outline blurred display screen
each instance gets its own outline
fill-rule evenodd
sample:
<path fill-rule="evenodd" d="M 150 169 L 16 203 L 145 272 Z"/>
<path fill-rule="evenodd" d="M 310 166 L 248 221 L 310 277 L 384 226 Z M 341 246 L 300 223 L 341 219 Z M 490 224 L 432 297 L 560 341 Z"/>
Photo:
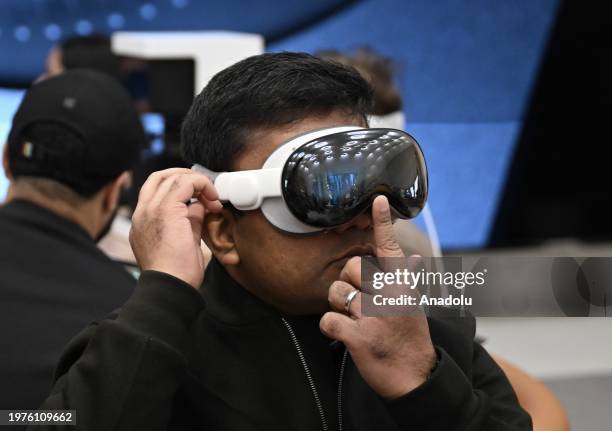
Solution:
<path fill-rule="evenodd" d="M 3 148 L 10 129 L 12 118 L 24 94 L 24 90 L 8 89 L 0 89 L 0 140 Z M 0 178 L 0 202 L 3 202 L 8 186 L 8 181 L 1 166 L 0 168 L 1 173 Z"/>
<path fill-rule="evenodd" d="M 149 142 L 149 146 L 145 151 L 144 157 L 161 154 L 164 150 L 165 147 L 163 138 L 165 129 L 165 124 L 164 117 L 158 113 L 146 113 L 141 115 L 142 123 Z"/>

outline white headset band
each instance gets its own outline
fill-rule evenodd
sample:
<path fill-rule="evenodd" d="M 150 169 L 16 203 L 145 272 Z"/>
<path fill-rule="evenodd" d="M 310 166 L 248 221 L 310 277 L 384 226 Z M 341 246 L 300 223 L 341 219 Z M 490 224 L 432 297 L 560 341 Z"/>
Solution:
<path fill-rule="evenodd" d="M 403 130 L 405 123 L 405 116 L 403 111 L 395 111 L 385 115 L 372 115 L 368 117 L 368 123 L 370 128 L 386 128 Z"/>
<path fill-rule="evenodd" d="M 211 178 L 219 195 L 220 202 L 230 202 L 237 210 L 251 210 L 259 208 L 265 198 L 272 197 L 281 196 L 280 178 L 282 174 L 282 168 L 273 168 L 219 173 L 210 170 L 198 164 L 192 165 L 192 170 L 202 173 Z"/>
<path fill-rule="evenodd" d="M 345 131 L 362 129 L 361 127 L 351 126 L 339 126 L 311 131 L 295 137 L 278 147 L 268 158 L 261 169 L 229 172 L 214 172 L 198 164 L 193 165 L 192 170 L 202 173 L 211 178 L 219 195 L 219 201 L 231 203 L 236 209 L 245 211 L 259 208 L 265 198 L 282 197 L 281 181 L 282 171 L 286 161 L 295 150 L 310 141 L 328 135 Z"/>

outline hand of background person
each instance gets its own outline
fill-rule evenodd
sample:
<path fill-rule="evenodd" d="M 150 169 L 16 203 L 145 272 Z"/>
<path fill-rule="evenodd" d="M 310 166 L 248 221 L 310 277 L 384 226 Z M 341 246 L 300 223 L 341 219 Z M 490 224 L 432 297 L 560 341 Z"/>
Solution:
<path fill-rule="evenodd" d="M 331 285 L 329 291 L 329 301 L 333 310 L 325 314 L 320 321 L 320 328 L 324 334 L 345 344 L 362 377 L 379 395 L 388 399 L 398 398 L 419 386 L 427 379 L 436 362 L 436 354 L 431 341 L 428 324 L 425 315 L 421 312 L 399 317 L 371 317 L 362 315 L 361 308 L 362 297 L 370 294 L 361 290 L 361 258 L 356 256 L 347 262 L 340 275 L 340 279 Z M 374 201 L 372 208 L 372 216 L 377 257 L 405 257 L 393 235 L 393 227 L 388 200 L 383 196 L 379 196 Z M 348 314 L 345 309 L 345 302 L 348 294 L 356 288 L 361 291 L 352 302 Z"/>
<path fill-rule="evenodd" d="M 220 212 L 222 208 L 217 192 L 208 177 L 184 168 L 173 168 L 153 173 L 142 186 L 137 205 L 132 218 L 132 225 L 130 233 L 130 242 L 136 259 L 142 271 L 153 270 L 167 273 L 182 280 L 197 289 L 202 284 L 206 262 L 201 247 L 201 239 L 203 220 L 208 212 Z M 190 204 L 192 198 L 198 200 Z"/>

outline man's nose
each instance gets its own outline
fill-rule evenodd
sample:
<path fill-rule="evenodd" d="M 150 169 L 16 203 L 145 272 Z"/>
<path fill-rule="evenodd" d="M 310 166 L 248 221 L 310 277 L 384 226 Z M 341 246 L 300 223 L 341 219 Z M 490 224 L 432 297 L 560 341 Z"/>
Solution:
<path fill-rule="evenodd" d="M 342 233 L 348 230 L 353 228 L 361 230 L 366 230 L 372 228 L 371 208 L 361 214 L 350 221 L 334 229 L 334 231 L 338 233 Z"/>

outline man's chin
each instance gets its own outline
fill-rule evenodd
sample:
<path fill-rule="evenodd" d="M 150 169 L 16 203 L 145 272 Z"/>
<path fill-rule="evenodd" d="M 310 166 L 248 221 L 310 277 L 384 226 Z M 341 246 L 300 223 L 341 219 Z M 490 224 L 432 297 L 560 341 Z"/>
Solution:
<path fill-rule="evenodd" d="M 310 302 L 307 304 L 303 303 L 291 310 L 290 314 L 297 316 L 306 316 L 313 315 L 321 316 L 327 312 L 331 310 L 328 303 L 327 298 L 323 301 L 318 301 L 320 300 Z"/>
<path fill-rule="evenodd" d="M 308 298 L 303 297 L 301 304 L 297 308 L 295 314 L 306 315 L 322 315 L 326 312 L 331 311 L 328 299 L 329 289 L 332 283 L 339 280 L 340 273 L 344 265 L 328 265 L 319 279 L 315 283 L 311 284 L 311 288 L 308 293 Z"/>
<path fill-rule="evenodd" d="M 329 311 L 331 311 L 328 299 L 329 288 L 331 281 L 327 284 L 320 284 L 315 288 L 316 290 L 310 292 L 310 296 L 302 302 L 299 307 L 299 314 L 304 315 L 322 315 Z"/>

